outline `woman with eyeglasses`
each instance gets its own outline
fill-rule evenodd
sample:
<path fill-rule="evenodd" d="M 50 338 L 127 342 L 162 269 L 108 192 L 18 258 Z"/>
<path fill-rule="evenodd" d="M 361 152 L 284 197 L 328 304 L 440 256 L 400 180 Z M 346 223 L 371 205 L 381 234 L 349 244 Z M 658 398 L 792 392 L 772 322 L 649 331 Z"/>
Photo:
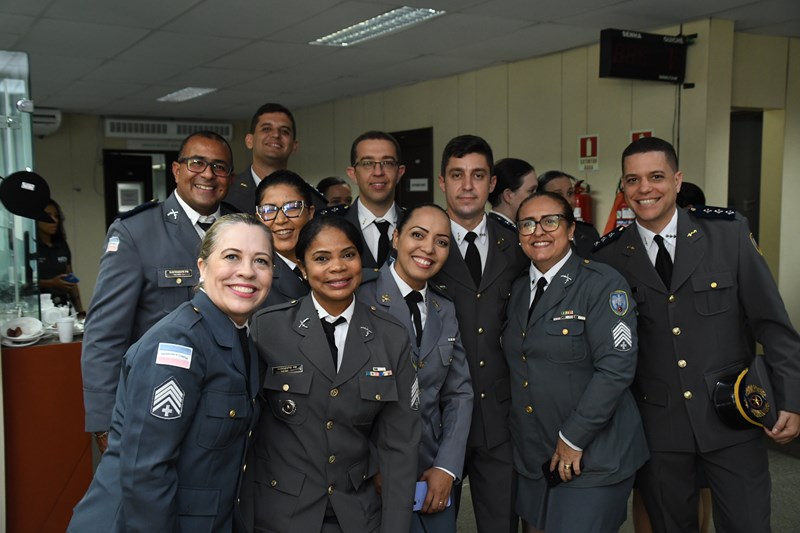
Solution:
<path fill-rule="evenodd" d="M 310 186 L 297 174 L 288 170 L 277 170 L 261 181 L 256 191 L 257 204 L 256 213 L 263 223 L 272 230 L 276 255 L 274 267 L 272 288 L 264 306 L 269 306 L 294 300 L 308 294 L 309 288 L 298 265 L 298 260 L 295 251 L 300 231 L 313 218 L 315 208 L 312 204 Z"/>
<path fill-rule="evenodd" d="M 516 216 L 521 247 L 531 262 L 528 275 L 520 278 L 513 285 L 502 342 L 511 373 L 512 404 L 510 425 L 514 450 L 514 467 L 518 474 L 516 510 L 525 522 L 525 532 L 544 531 L 551 533 L 583 531 L 616 533 L 626 519 L 628 499 L 636 471 L 649 457 L 638 409 L 629 388 L 634 376 L 637 358 L 636 319 L 631 292 L 623 277 L 609 266 L 581 258 L 570 248 L 576 225 L 570 204 L 561 196 L 548 192 L 536 192 L 523 201 Z"/>
<path fill-rule="evenodd" d="M 265 403 L 257 429 L 254 456 L 248 463 L 241 501 L 247 525 L 257 532 L 350 533 L 408 533 L 412 510 L 420 428 L 415 372 L 411 361 L 409 339 L 405 328 L 391 316 L 357 301 L 354 295 L 361 280 L 361 238 L 357 229 L 340 216 L 315 217 L 301 231 L 295 251 L 311 288 L 310 296 L 260 311 L 254 319 L 253 336 L 266 372 L 261 395 Z M 384 474 L 382 494 L 378 495 L 372 479 L 379 468 Z M 371 461 L 370 444 L 376 447 L 378 461 Z"/>

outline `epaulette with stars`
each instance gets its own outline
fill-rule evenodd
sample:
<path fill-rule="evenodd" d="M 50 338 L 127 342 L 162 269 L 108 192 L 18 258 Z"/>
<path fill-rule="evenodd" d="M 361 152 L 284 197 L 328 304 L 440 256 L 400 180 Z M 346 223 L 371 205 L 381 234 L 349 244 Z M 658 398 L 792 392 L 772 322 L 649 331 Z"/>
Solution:
<path fill-rule="evenodd" d="M 627 227 L 628 226 L 618 226 L 610 232 L 603 236 L 597 241 L 593 244 L 593 251 L 599 250 L 618 239 L 622 234 Z"/>
<path fill-rule="evenodd" d="M 517 229 L 515 225 L 504 218 L 492 212 L 487 213 L 487 217 L 494 220 L 510 231 L 517 232 Z"/>
<path fill-rule="evenodd" d="M 734 209 L 725 207 L 703 206 L 693 206 L 687 210 L 695 218 L 715 219 L 726 220 L 735 220 L 736 212 Z"/>
<path fill-rule="evenodd" d="M 126 219 L 131 217 L 139 213 L 147 210 L 157 206 L 159 203 L 158 199 L 153 199 L 149 201 L 139 205 L 136 207 L 119 215 L 119 219 Z"/>
<path fill-rule="evenodd" d="M 315 212 L 315 216 L 328 216 L 332 215 L 343 216 L 348 212 L 351 206 L 347 204 L 336 205 L 327 207 L 319 210 Z"/>

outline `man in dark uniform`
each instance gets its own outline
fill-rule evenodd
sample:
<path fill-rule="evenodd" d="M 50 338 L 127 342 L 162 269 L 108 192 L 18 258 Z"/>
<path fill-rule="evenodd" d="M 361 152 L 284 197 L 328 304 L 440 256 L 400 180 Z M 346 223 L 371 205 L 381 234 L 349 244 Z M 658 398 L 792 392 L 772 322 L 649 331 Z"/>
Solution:
<path fill-rule="evenodd" d="M 351 165 L 347 169 L 347 175 L 358 185 L 359 197 L 347 210 L 344 216 L 360 230 L 365 251 L 362 255 L 362 264 L 364 268 L 379 269 L 386 260 L 391 249 L 390 241 L 400 219 L 403 215 L 403 211 L 394 201 L 396 188 L 405 171 L 405 167 L 402 163 L 400 146 L 397 140 L 389 133 L 378 131 L 368 131 L 358 136 L 352 143 L 350 155 Z"/>
<path fill-rule="evenodd" d="M 299 146 L 296 124 L 293 115 L 289 109 L 279 103 L 265 103 L 257 110 L 251 120 L 249 132 L 245 137 L 245 145 L 252 153 L 252 165 L 232 179 L 225 202 L 242 212 L 255 214 L 256 196 L 256 189 L 261 180 L 275 171 L 287 169 L 290 156 L 296 152 Z M 322 194 L 309 186 L 314 191 L 313 202 L 317 209 L 325 208 L 327 202 Z"/>
<path fill-rule="evenodd" d="M 593 256 L 615 267 L 626 277 L 638 308 L 639 359 L 634 388 L 651 452 L 651 461 L 640 470 L 637 481 L 655 532 L 697 532 L 698 469 L 704 470 L 712 491 L 714 520 L 716 531 L 770 531 L 770 480 L 763 434 L 780 443 L 788 443 L 800 433 L 800 339 L 792 325 L 776 286 L 744 218 L 728 208 L 701 207 L 686 210 L 675 207 L 682 180 L 673 146 L 667 142 L 653 137 L 640 139 L 627 147 L 622 156 L 624 196 L 636 215 L 635 225 L 617 229 L 600 239 Z M 773 408 L 778 407 L 777 423 L 772 427 L 738 430 L 728 427 L 716 413 L 712 399 L 716 382 L 749 366 L 754 357 L 753 338 L 763 346 L 774 389 Z"/>
<path fill-rule="evenodd" d="M 95 290 L 86 320 L 81 359 L 86 417 L 85 428 L 94 434 L 101 452 L 105 450 L 122 360 L 128 348 L 154 324 L 182 303 L 191 299 L 193 289 L 199 279 L 196 263 L 201 238 L 214 220 L 226 212 L 221 211 L 220 204 L 227 191 L 232 171 L 232 153 L 227 141 L 216 133 L 204 131 L 195 133 L 185 139 L 180 147 L 178 160 L 171 165 L 177 186 L 173 194 L 163 203 L 151 202 L 125 214 L 111 225 L 108 231 Z"/>
<path fill-rule="evenodd" d="M 484 139 L 469 134 L 453 138 L 444 149 L 439 184 L 446 198 L 452 236 L 450 251 L 444 267 L 434 279 L 435 283 L 454 303 L 471 376 L 474 395 L 472 422 L 467 444 L 463 478 L 469 477 L 474 511 L 479 532 L 518 531 L 518 519 L 514 512 L 514 485 L 509 427 L 510 392 L 509 369 L 500 344 L 500 339 L 512 282 L 522 273 L 528 262 L 520 249 L 517 234 L 486 216 L 484 210 L 489 194 L 494 188 L 496 180 L 491 171 L 493 164 L 492 150 Z M 460 489 L 454 500 L 460 499 Z"/>

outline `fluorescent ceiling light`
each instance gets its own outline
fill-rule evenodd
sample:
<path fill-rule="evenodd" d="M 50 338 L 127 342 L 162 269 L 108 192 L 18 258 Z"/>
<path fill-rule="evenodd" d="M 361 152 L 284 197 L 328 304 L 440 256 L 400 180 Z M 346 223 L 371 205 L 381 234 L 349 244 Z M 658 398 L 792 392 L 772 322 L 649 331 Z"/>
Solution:
<path fill-rule="evenodd" d="M 404 6 L 356 24 L 310 42 L 313 45 L 347 46 L 395 32 L 432 18 L 445 14 L 445 11 L 423 8 L 417 8 Z"/>
<path fill-rule="evenodd" d="M 177 91 L 173 92 L 161 97 L 157 98 L 157 101 L 162 102 L 180 102 L 192 99 L 217 91 L 217 88 L 186 87 Z"/>

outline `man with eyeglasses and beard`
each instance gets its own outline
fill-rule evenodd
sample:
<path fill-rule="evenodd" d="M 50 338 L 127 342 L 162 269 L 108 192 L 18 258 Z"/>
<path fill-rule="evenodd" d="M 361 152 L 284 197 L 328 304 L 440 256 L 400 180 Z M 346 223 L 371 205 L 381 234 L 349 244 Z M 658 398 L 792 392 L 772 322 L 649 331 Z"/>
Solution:
<path fill-rule="evenodd" d="M 390 241 L 397 226 L 404 213 L 403 209 L 395 204 L 395 189 L 405 171 L 405 166 L 401 164 L 401 152 L 399 144 L 395 138 L 388 133 L 379 131 L 368 131 L 357 137 L 352 144 L 350 155 L 351 164 L 347 169 L 347 174 L 359 187 L 359 196 L 347 210 L 344 216 L 360 230 L 364 246 L 362 261 L 363 268 L 379 269 L 386 260 L 391 249 Z"/>
<path fill-rule="evenodd" d="M 105 451 L 122 360 L 128 348 L 134 343 L 154 324 L 192 296 L 192 289 L 199 281 L 196 259 L 201 238 L 216 219 L 231 211 L 220 207 L 227 192 L 233 169 L 231 148 L 224 138 L 212 131 L 199 131 L 183 139 L 177 160 L 171 164 L 177 188 L 165 202 L 148 202 L 120 216 L 108 230 L 94 294 L 87 314 L 81 360 L 84 395 L 86 431 L 93 433 L 101 454 Z"/>

